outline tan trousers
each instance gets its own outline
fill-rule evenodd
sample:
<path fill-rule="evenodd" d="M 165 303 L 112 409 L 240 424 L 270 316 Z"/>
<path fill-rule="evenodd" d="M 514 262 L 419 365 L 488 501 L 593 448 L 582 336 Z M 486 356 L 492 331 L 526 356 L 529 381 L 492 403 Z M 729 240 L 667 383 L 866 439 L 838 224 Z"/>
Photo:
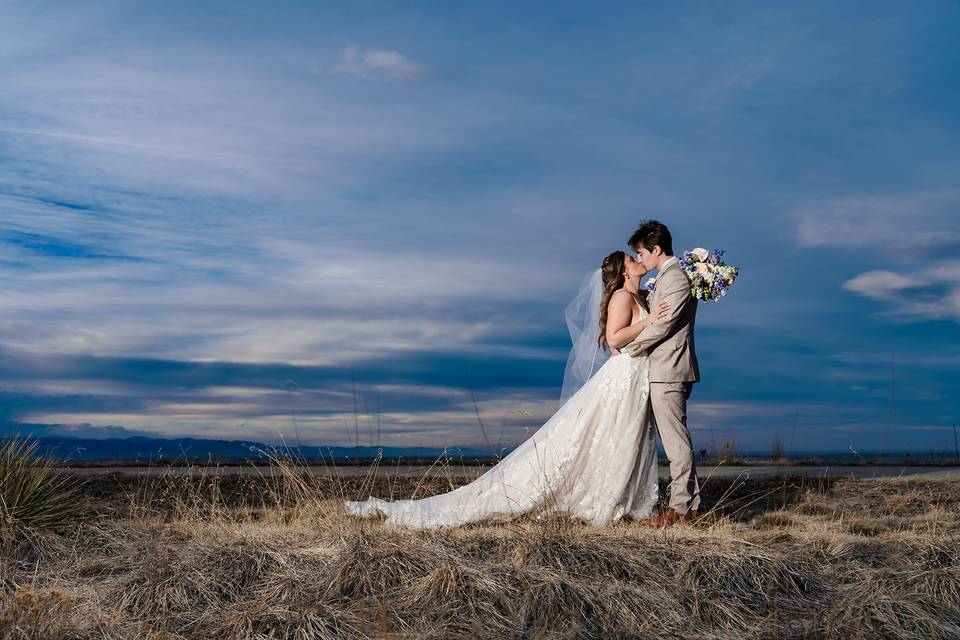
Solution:
<path fill-rule="evenodd" d="M 670 508 L 682 515 L 693 509 L 699 509 L 700 501 L 700 489 L 697 477 L 691 439 L 686 423 L 686 404 L 692 390 L 693 382 L 652 382 L 650 386 L 651 407 L 659 435 L 670 464 Z"/>

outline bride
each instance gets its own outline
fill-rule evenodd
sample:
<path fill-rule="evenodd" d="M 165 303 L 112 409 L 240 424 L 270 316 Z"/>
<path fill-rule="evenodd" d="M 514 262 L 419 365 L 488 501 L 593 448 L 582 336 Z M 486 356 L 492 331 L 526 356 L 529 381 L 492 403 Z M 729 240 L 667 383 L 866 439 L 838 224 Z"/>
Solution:
<path fill-rule="evenodd" d="M 600 269 L 594 272 L 566 312 L 575 346 L 569 358 L 564 383 L 564 404 L 540 429 L 479 478 L 455 490 L 423 499 L 387 501 L 374 497 L 364 501 L 345 501 L 346 514 L 353 516 L 386 516 L 386 522 L 418 528 L 453 526 L 483 520 L 506 520 L 524 513 L 540 516 L 558 511 L 591 525 L 609 525 L 626 516 L 635 520 L 653 515 L 658 498 L 656 446 L 650 423 L 648 356 L 631 357 L 628 347 L 651 322 L 663 316 L 668 308 L 663 302 L 651 314 L 647 304 L 647 291 L 639 286 L 645 270 L 639 262 L 621 250 L 605 257 Z M 571 318 L 578 309 L 590 320 L 578 326 Z"/>

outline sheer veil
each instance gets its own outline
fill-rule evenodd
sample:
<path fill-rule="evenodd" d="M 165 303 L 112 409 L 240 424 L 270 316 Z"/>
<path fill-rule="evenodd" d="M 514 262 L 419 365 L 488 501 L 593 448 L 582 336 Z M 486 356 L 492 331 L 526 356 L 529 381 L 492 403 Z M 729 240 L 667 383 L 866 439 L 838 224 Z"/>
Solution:
<path fill-rule="evenodd" d="M 611 357 L 609 353 L 598 346 L 600 308 L 604 291 L 600 269 L 598 268 L 587 275 L 583 280 L 577 294 L 566 308 L 564 315 L 572 343 L 572 347 L 567 359 L 561 395 L 561 406 Z"/>

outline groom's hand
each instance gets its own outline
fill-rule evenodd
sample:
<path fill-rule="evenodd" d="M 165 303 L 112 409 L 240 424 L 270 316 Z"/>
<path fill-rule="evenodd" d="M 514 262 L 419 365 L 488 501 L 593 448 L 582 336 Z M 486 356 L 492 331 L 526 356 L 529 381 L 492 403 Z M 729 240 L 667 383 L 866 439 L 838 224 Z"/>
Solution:
<path fill-rule="evenodd" d="M 655 321 L 667 316 L 669 312 L 670 304 L 668 300 L 661 300 L 646 319 L 649 323 L 644 329 L 644 331 Z M 635 357 L 648 352 L 649 348 L 650 347 L 638 346 L 631 351 L 631 356 Z"/>
<path fill-rule="evenodd" d="M 643 354 L 647 353 L 648 349 L 645 347 L 636 347 L 632 349 L 630 354 L 633 358 Z"/>

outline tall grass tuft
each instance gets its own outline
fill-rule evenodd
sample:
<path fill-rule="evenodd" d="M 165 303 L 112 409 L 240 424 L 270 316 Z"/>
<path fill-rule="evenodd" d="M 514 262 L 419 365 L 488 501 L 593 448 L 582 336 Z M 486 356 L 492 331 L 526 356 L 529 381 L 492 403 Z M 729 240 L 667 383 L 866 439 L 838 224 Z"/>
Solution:
<path fill-rule="evenodd" d="M 39 455 L 37 451 L 39 443 L 31 439 L 15 436 L 0 440 L 0 529 L 8 530 L 16 526 L 23 526 L 33 529 L 58 529 L 69 523 L 76 512 L 76 478 L 60 472 L 56 466 L 56 460 L 48 455 Z"/>
<path fill-rule="evenodd" d="M 774 439 L 772 450 L 772 460 L 777 461 L 786 460 L 785 446 L 782 437 L 778 434 Z"/>

